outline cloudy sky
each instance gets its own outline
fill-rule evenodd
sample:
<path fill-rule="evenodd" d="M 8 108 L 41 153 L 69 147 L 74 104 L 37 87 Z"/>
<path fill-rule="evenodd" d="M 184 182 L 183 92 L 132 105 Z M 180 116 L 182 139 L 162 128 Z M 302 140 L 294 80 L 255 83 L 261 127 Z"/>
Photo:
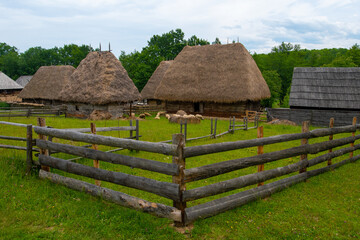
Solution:
<path fill-rule="evenodd" d="M 360 0 L 221 0 L 84 0 L 0 0 L 0 41 L 16 47 L 22 52 L 31 47 L 40 46 L 45 48 L 60 47 L 66 44 L 90 44 L 94 47 L 98 47 L 101 41 L 103 48 L 110 42 L 115 55 L 119 55 L 122 50 L 128 53 L 134 50 L 141 50 L 147 43 L 151 36 L 168 32 L 173 29 L 181 28 L 187 39 L 193 35 L 212 42 L 217 36 L 224 43 L 238 39 L 250 52 L 264 53 L 269 52 L 273 46 L 279 45 L 282 41 L 300 44 L 302 48 L 313 49 L 340 47 L 348 48 L 356 43 L 360 44 Z"/>

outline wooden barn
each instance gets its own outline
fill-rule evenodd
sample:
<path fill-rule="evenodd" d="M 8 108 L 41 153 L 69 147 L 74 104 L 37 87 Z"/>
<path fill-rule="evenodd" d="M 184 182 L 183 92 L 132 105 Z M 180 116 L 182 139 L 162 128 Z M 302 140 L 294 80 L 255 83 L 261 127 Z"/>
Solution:
<path fill-rule="evenodd" d="M 100 110 L 109 112 L 114 116 L 121 116 L 128 105 L 134 101 L 141 99 L 140 93 L 118 59 L 110 52 L 104 52 L 90 52 L 85 59 L 83 59 L 77 68 L 73 73 L 69 82 L 65 85 L 60 94 L 62 102 L 66 102 L 67 109 L 69 114 L 89 116 L 94 110 Z"/>
<path fill-rule="evenodd" d="M 19 95 L 23 102 L 50 105 L 58 105 L 62 104 L 60 97 L 60 93 L 62 89 L 69 80 L 71 75 L 75 69 L 74 67 L 70 66 L 41 66 L 38 70 L 31 79 L 31 80 L 22 90 Z"/>
<path fill-rule="evenodd" d="M 16 83 L 17 83 L 23 87 L 25 87 L 30 81 L 33 76 L 31 75 L 22 75 L 24 76 L 20 76 L 16 81 Z"/>
<path fill-rule="evenodd" d="M 360 119 L 360 68 L 340 68 L 335 67 L 331 68 L 321 68 L 298 67 L 294 69 L 289 101 L 290 109 L 270 109 L 270 113 L 272 117 L 291 120 L 299 124 L 303 121 L 310 121 L 312 125 L 323 126 L 328 126 L 330 117 L 335 119 L 335 125 L 351 125 L 353 117 Z"/>
<path fill-rule="evenodd" d="M 147 104 L 151 106 L 164 106 L 164 102 L 160 100 L 155 98 L 155 92 L 170 65 L 171 65 L 173 61 L 171 60 L 169 61 L 162 61 L 156 69 L 150 78 L 141 92 L 141 96 L 143 100 L 146 100 Z"/>
<path fill-rule="evenodd" d="M 270 97 L 270 91 L 260 71 L 252 57 L 243 45 L 239 43 L 236 44 L 195 46 L 186 46 L 174 60 L 167 70 L 155 93 L 155 99 L 159 99 L 165 101 L 165 107 L 168 112 L 175 112 L 180 109 L 190 113 L 199 113 L 204 115 L 219 116 L 240 116 L 244 115 L 246 110 L 260 110 L 260 100 Z"/>
<path fill-rule="evenodd" d="M 15 82 L 15 81 L 2 72 L 0 70 L 0 93 L 3 95 L 16 93 L 21 91 L 23 87 Z"/>

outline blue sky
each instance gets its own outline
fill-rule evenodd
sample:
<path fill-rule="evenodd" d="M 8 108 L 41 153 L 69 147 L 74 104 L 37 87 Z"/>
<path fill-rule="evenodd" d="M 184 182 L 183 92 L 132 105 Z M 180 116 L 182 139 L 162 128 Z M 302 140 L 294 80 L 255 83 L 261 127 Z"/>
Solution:
<path fill-rule="evenodd" d="M 16 47 L 22 52 L 31 47 L 40 46 L 46 48 L 59 47 L 69 43 L 82 44 L 90 44 L 95 48 L 101 43 L 104 48 L 110 42 L 114 53 L 117 57 L 122 50 L 128 53 L 134 50 L 140 50 L 147 45 L 147 41 L 155 34 L 161 34 L 180 27 L 188 38 L 194 35 L 212 42 L 217 36 L 224 43 L 239 39 L 250 52 L 265 53 L 270 51 L 273 46 L 279 45 L 282 41 L 300 44 L 302 48 L 313 49 L 340 47 L 348 48 L 356 43 L 360 44 L 360 0 L 241 0 L 151 0 L 145 1 L 135 0 L 0 0 L 0 41 Z"/>

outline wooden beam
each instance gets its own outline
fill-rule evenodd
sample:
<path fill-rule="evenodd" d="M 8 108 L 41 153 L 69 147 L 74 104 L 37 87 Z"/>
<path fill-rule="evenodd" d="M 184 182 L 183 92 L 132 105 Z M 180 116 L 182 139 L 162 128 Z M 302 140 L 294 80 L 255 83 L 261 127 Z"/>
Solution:
<path fill-rule="evenodd" d="M 37 118 L 37 123 L 39 127 L 39 128 L 44 129 L 46 129 L 46 122 L 44 118 Z M 40 154 L 42 155 L 49 156 L 49 151 L 46 149 L 41 149 L 40 147 Z M 39 139 L 44 140 L 46 140 L 46 135 L 40 134 L 38 132 Z M 50 168 L 47 166 L 41 166 L 41 169 L 45 171 L 50 171 Z"/>
<path fill-rule="evenodd" d="M 334 126 L 334 118 L 330 118 L 329 127 L 329 128 L 333 128 Z M 327 165 L 331 165 L 332 163 L 332 159 L 329 159 L 327 163 Z M 329 141 L 333 140 L 333 135 L 331 135 L 333 134 L 329 135 Z M 332 148 L 330 148 L 329 151 L 330 154 L 332 152 Z"/>

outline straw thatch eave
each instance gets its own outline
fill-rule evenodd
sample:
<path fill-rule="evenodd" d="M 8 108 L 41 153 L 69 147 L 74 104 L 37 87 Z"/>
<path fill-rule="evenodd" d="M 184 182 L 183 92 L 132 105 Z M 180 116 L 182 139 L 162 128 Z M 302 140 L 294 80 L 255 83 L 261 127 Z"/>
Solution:
<path fill-rule="evenodd" d="M 30 81 L 33 76 L 31 75 L 22 75 L 24 76 L 20 76 L 16 81 L 16 83 L 17 83 L 23 87 L 25 87 Z"/>
<path fill-rule="evenodd" d="M 173 101 L 206 102 L 231 103 L 245 101 L 257 101 L 270 97 L 270 91 L 261 73 L 252 57 L 242 44 L 236 43 L 237 44 L 194 46 L 187 46 L 182 50 L 168 69 L 156 91 L 155 98 L 160 100 Z"/>
<path fill-rule="evenodd" d="M 18 84 L 13 80 L 5 74 L 4 73 L 0 71 L 0 90 L 21 90 L 23 87 Z"/>
<path fill-rule="evenodd" d="M 169 61 L 162 61 L 156 69 L 150 78 L 141 92 L 141 95 L 143 99 L 155 99 L 155 92 L 160 83 L 164 76 L 167 70 L 172 63 L 173 61 L 171 60 Z"/>
<path fill-rule="evenodd" d="M 141 99 L 140 93 L 118 59 L 110 52 L 90 52 L 85 59 L 82 60 L 78 67 L 71 76 L 71 80 L 64 88 L 61 93 L 61 99 L 67 102 L 84 103 L 96 105 L 103 105 L 111 103 L 123 103 L 130 102 Z"/>
<path fill-rule="evenodd" d="M 35 99 L 56 100 L 60 100 L 60 93 L 65 84 L 69 81 L 70 77 L 73 72 L 75 68 L 71 66 L 43 66 L 39 68 L 30 81 L 19 94 L 19 97 L 25 99 Z"/>

